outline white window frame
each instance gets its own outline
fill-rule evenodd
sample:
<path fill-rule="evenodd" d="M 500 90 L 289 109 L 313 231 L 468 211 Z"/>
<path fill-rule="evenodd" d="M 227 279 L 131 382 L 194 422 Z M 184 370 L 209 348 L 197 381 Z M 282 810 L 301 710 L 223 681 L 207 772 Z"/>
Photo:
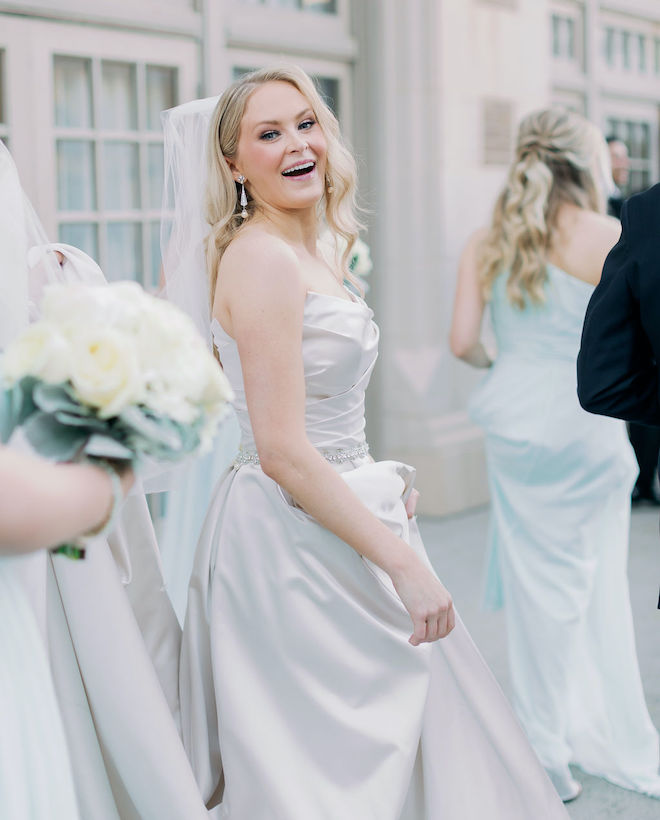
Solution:
<path fill-rule="evenodd" d="M 353 99 L 352 74 L 351 67 L 342 61 L 334 61 L 300 57 L 296 56 L 295 63 L 305 70 L 308 74 L 327 77 L 338 81 L 339 97 L 339 109 L 337 113 L 340 124 L 342 134 L 347 141 L 351 143 L 353 132 L 352 113 Z M 230 74 L 226 82 L 231 82 L 234 67 L 259 68 L 282 61 L 282 54 L 275 55 L 271 52 L 243 49 L 227 49 L 227 62 Z"/>
<path fill-rule="evenodd" d="M 92 60 L 167 66 L 177 69 L 179 102 L 184 102 L 198 96 L 199 78 L 199 43 L 172 35 L 161 35 L 37 19 L 28 17 L 1 16 L 0 48 L 6 52 L 7 119 L 10 126 L 11 149 L 19 169 L 23 185 L 34 205 L 50 239 L 56 241 L 58 221 L 57 192 L 56 140 L 64 130 L 55 126 L 54 93 L 54 56 L 62 55 Z M 98 222 L 102 212 L 96 210 L 90 214 L 90 221 Z M 130 132 L 130 141 L 136 141 L 136 132 Z M 82 214 L 76 214 L 76 221 L 85 221 Z M 76 128 L 76 138 L 85 132 Z M 113 132 L 113 137 L 118 138 L 121 132 Z M 94 139 L 100 138 L 96 129 Z"/>

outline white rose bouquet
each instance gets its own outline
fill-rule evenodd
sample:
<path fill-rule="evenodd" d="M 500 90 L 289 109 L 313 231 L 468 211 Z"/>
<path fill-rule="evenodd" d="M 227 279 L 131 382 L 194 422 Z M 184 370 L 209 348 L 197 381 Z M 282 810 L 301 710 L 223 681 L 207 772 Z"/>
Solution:
<path fill-rule="evenodd" d="M 174 462 L 190 454 L 207 449 L 233 395 L 226 378 L 188 316 L 169 303 L 146 294 L 137 283 L 125 282 L 106 285 L 60 284 L 47 287 L 42 304 L 41 319 L 27 327 L 6 349 L 0 365 L 3 382 L 5 413 L 0 415 L 0 436 L 4 442 L 19 425 L 35 451 L 48 459 L 59 461 L 87 458 L 138 465 L 145 456 L 163 462 Z"/>

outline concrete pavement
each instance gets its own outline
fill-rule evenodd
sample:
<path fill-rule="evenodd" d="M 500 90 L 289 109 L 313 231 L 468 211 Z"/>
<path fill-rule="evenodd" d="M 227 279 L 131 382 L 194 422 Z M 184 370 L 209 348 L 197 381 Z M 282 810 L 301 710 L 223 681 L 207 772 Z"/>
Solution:
<path fill-rule="evenodd" d="M 480 594 L 489 510 L 481 508 L 461 515 L 442 518 L 421 517 L 420 528 L 430 557 L 443 581 L 450 590 L 463 619 L 505 692 L 510 694 L 503 612 L 485 613 L 480 609 Z M 645 507 L 633 511 L 631 531 L 629 574 L 640 667 L 650 713 L 656 725 L 660 727 L 660 610 L 656 609 L 660 582 L 660 536 L 658 530 L 659 510 Z M 619 788 L 600 779 L 589 776 L 576 769 L 575 776 L 584 786 L 583 794 L 567 807 L 573 820 L 660 820 L 660 801 Z"/>

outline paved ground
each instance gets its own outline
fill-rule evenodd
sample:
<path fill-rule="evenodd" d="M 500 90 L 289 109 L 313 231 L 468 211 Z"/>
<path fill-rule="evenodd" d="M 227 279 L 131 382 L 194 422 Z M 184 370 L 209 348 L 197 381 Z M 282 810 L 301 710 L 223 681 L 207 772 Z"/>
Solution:
<path fill-rule="evenodd" d="M 430 557 L 453 596 L 465 622 L 506 693 L 510 690 L 506 654 L 503 613 L 486 613 L 480 610 L 480 590 L 488 510 L 482 508 L 467 514 L 443 518 L 422 518 L 420 526 Z M 629 573 L 641 671 L 650 712 L 655 724 L 660 727 L 660 610 L 656 609 L 660 579 L 660 537 L 658 533 L 658 510 L 643 508 L 634 510 L 632 522 Z M 584 784 L 583 794 L 567 808 L 573 820 L 660 820 L 660 801 L 638 795 L 576 770 L 574 775 Z"/>

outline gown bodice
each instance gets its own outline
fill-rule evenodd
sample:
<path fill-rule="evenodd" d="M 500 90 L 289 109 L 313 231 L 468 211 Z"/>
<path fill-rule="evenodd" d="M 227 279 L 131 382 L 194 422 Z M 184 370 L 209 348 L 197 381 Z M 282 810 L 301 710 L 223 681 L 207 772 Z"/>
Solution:
<path fill-rule="evenodd" d="M 529 303 L 521 310 L 510 302 L 506 292 L 507 274 L 503 273 L 494 282 L 490 307 L 490 312 L 497 343 L 498 356 L 514 355 L 526 358 L 564 360 L 574 365 L 579 348 L 583 321 L 588 301 L 593 291 L 593 286 L 568 274 L 552 264 L 547 264 L 547 279 L 545 289 L 545 301 L 538 305 Z"/>
<path fill-rule="evenodd" d="M 379 332 L 372 318 L 373 313 L 363 300 L 352 294 L 350 299 L 309 291 L 306 295 L 303 318 L 302 353 L 306 399 L 305 414 L 307 435 L 313 445 L 322 451 L 345 450 L 365 444 L 365 421 L 364 416 L 365 392 L 377 357 Z M 241 449 L 249 452 L 255 450 L 254 438 L 247 408 L 244 385 L 237 344 L 214 318 L 212 325 L 213 337 L 226 375 L 235 394 L 234 406 L 241 430 Z"/>

